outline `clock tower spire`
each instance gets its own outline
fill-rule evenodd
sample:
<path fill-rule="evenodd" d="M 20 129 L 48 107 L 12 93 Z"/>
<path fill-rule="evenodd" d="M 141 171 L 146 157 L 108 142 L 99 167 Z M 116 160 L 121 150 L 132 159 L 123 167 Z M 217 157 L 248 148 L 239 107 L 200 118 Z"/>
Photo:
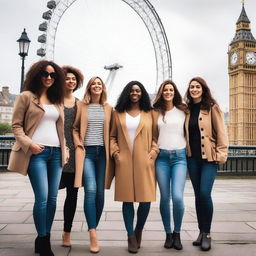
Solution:
<path fill-rule="evenodd" d="M 229 105 L 230 103 L 229 112 L 229 136 L 230 144 L 237 145 L 256 145 L 256 71 L 256 41 L 250 29 L 250 21 L 246 13 L 244 5 L 244 1 L 242 1 L 242 9 L 239 17 L 236 23 L 236 32 L 234 37 L 229 46 L 228 56 L 229 58 L 228 66 L 229 76 L 229 92 L 230 98 Z"/>

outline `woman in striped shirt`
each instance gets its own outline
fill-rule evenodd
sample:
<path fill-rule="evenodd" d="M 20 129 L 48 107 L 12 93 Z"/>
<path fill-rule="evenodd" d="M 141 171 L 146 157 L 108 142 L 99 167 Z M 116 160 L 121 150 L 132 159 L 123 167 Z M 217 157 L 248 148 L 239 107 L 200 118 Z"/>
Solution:
<path fill-rule="evenodd" d="M 78 101 L 76 118 L 74 124 L 73 136 L 75 148 L 76 173 L 75 178 L 75 186 L 80 187 L 83 183 L 85 192 L 84 201 L 84 211 L 88 226 L 90 241 L 90 251 L 93 253 L 97 253 L 100 249 L 98 243 L 96 232 L 96 228 L 99 222 L 103 210 L 104 202 L 104 195 L 105 173 L 109 165 L 109 125 L 111 116 L 112 108 L 106 101 L 107 98 L 105 85 L 100 77 L 93 77 L 88 82 L 83 100 L 79 102 Z"/>

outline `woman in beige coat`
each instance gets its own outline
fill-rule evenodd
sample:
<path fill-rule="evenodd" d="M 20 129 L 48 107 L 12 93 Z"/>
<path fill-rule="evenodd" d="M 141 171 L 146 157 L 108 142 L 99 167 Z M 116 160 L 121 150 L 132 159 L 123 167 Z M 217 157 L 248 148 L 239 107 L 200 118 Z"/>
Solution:
<path fill-rule="evenodd" d="M 186 102 L 188 106 L 189 112 L 186 118 L 185 124 L 187 144 L 188 164 L 188 169 L 194 190 L 198 225 L 200 232 L 197 240 L 193 242 L 193 246 L 200 246 L 203 251 L 211 250 L 211 240 L 210 233 L 213 211 L 213 205 L 211 195 L 213 185 L 217 172 L 217 167 L 218 163 L 222 164 L 227 160 L 228 141 L 222 113 L 218 105 L 212 96 L 209 87 L 203 78 L 199 77 L 195 77 L 190 80 L 186 95 Z"/>
<path fill-rule="evenodd" d="M 63 72 L 59 66 L 53 62 L 43 60 L 32 65 L 27 74 L 24 84 L 24 91 L 17 97 L 14 108 L 12 122 L 12 127 L 16 141 L 14 145 L 10 156 L 8 169 L 12 171 L 16 171 L 25 175 L 28 174 L 35 196 L 35 201 L 33 211 L 34 221 L 38 235 L 35 241 L 35 253 L 40 253 L 40 256 L 52 256 L 54 255 L 51 249 L 50 238 L 50 234 L 56 208 L 56 199 L 63 166 L 67 160 L 64 135 L 64 115 L 62 106 L 64 93 L 65 77 Z"/>
<path fill-rule="evenodd" d="M 137 81 L 132 81 L 126 85 L 119 97 L 112 119 L 111 125 L 110 142 L 110 151 L 111 155 L 115 160 L 115 172 L 106 174 L 111 178 L 115 175 L 115 201 L 123 201 L 123 216 L 128 236 L 128 251 L 135 254 L 140 246 L 143 227 L 146 221 L 150 208 L 150 202 L 156 200 L 156 183 L 154 163 L 158 152 L 158 148 L 152 137 L 152 116 L 149 96 L 143 85 Z M 134 209 L 133 202 L 140 202 L 137 213 L 137 224 L 135 230 L 133 229 Z"/>
<path fill-rule="evenodd" d="M 104 196 L 105 174 L 111 166 L 110 165 L 111 162 L 109 158 L 109 131 L 112 108 L 106 101 L 107 98 L 105 85 L 100 77 L 92 77 L 87 84 L 83 101 L 77 103 L 77 112 L 73 127 L 73 136 L 75 151 L 75 163 L 76 167 L 75 178 L 75 187 L 80 187 L 83 183 L 85 192 L 84 197 L 84 211 L 88 226 L 90 241 L 90 250 L 92 253 L 96 253 L 100 251 L 96 231 L 103 210 L 104 202 Z"/>

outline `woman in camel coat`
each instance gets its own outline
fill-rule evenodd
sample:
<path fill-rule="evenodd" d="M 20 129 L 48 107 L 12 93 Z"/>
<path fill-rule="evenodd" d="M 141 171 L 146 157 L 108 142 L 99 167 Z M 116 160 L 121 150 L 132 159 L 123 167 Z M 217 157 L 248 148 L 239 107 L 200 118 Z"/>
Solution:
<path fill-rule="evenodd" d="M 128 235 L 128 252 L 136 253 L 138 248 L 140 247 L 142 231 L 149 212 L 151 202 L 156 200 L 156 183 L 154 163 L 158 152 L 158 148 L 152 137 L 152 126 L 153 124 L 149 97 L 143 85 L 137 81 L 132 81 L 124 88 L 119 98 L 114 112 L 112 116 L 110 138 L 110 151 L 111 155 L 115 160 L 115 171 L 107 173 L 109 182 L 114 175 L 115 177 L 115 201 L 123 201 L 123 215 Z M 137 224 L 134 232 L 133 228 L 133 223 L 134 213 L 133 202 L 139 202 Z M 108 189 L 111 184 L 106 184 Z"/>

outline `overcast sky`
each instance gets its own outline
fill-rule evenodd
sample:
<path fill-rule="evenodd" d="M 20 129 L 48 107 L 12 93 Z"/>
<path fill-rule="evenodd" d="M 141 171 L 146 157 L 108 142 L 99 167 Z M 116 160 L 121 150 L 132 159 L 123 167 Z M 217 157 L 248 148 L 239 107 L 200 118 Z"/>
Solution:
<path fill-rule="evenodd" d="M 56 39 L 55 60 L 59 65 L 72 65 L 81 69 L 85 77 L 85 85 L 91 76 L 100 75 L 105 81 L 109 73 L 103 67 L 117 62 L 125 67 L 117 72 L 113 92 L 110 101 L 113 105 L 117 96 L 124 85 L 131 80 L 140 80 L 151 94 L 155 90 L 156 70 L 153 46 L 147 30 L 139 16 L 127 4 L 120 0 L 77 0 L 65 13 L 59 23 Z M 183 95 L 189 80 L 194 76 L 200 75 L 206 79 L 215 97 L 225 112 L 228 107 L 228 85 L 227 56 L 228 46 L 235 34 L 235 24 L 240 14 L 242 5 L 240 0 L 150 0 L 163 23 L 169 42 L 172 60 L 173 79 Z M 47 10 L 45 0 L 24 0 L 20 1 L 0 0 L 1 5 L 0 14 L 1 33 L 0 42 L 1 71 L 0 86 L 9 86 L 12 93 L 19 93 L 21 61 L 18 55 L 18 45 L 16 41 L 25 27 L 31 42 L 29 53 L 25 61 L 26 69 L 39 58 L 36 54 L 36 50 L 41 47 L 36 38 L 42 33 L 38 30 L 39 24 L 43 22 L 42 13 Z M 256 38 L 256 0 L 245 0 L 245 8 L 251 23 L 252 33 Z M 83 95 L 84 87 L 75 93 L 80 99 Z"/>

